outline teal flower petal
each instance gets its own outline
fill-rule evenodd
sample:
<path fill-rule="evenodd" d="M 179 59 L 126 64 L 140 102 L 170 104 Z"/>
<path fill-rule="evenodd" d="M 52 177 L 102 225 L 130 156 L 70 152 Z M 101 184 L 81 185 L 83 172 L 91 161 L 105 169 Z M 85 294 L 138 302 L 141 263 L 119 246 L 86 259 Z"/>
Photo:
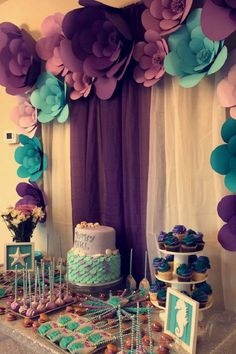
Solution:
<path fill-rule="evenodd" d="M 55 116 L 48 114 L 47 114 L 42 111 L 38 114 L 38 121 L 42 123 L 47 123 L 53 120 Z"/>
<path fill-rule="evenodd" d="M 181 28 L 174 33 L 169 36 L 168 41 L 169 47 L 171 51 L 175 51 L 178 47 L 180 43 L 181 42 L 183 41 L 188 42 L 190 38 L 190 34 L 189 33 L 185 27 L 186 26 L 182 26 Z"/>
<path fill-rule="evenodd" d="M 59 115 L 57 119 L 59 123 L 64 123 L 67 119 L 69 115 L 69 107 L 67 104 L 63 109 Z"/>
<path fill-rule="evenodd" d="M 206 74 L 204 73 L 199 73 L 197 74 L 187 75 L 180 79 L 179 84 L 180 82 L 180 86 L 187 88 L 190 88 L 196 86 L 202 79 Z"/>
<path fill-rule="evenodd" d="M 235 134 L 236 136 L 236 119 L 230 118 L 228 118 L 224 123 L 222 126 L 221 130 L 221 134 L 222 138 L 225 142 L 229 142 L 230 138 L 232 138 Z"/>
<path fill-rule="evenodd" d="M 212 74 L 218 71 L 224 64 L 227 58 L 228 52 L 226 47 L 224 46 L 221 51 L 216 58 L 214 62 L 210 68 L 209 72 L 208 70 L 208 75 Z"/>
<path fill-rule="evenodd" d="M 21 134 L 19 136 L 19 142 L 24 145 L 26 144 L 30 144 L 31 142 L 31 140 L 28 136 Z"/>
<path fill-rule="evenodd" d="M 30 101 L 33 107 L 38 108 L 38 109 L 41 108 L 41 99 L 39 94 L 39 90 L 34 90 L 36 91 L 33 91 L 30 97 Z"/>
<path fill-rule="evenodd" d="M 204 41 L 204 47 L 210 51 L 213 52 L 214 50 L 214 42 L 209 39 L 210 38 L 205 37 L 204 38 L 203 43 Z"/>
<path fill-rule="evenodd" d="M 27 151 L 27 147 L 26 149 L 24 145 L 23 147 L 22 146 L 18 147 L 15 151 L 14 158 L 17 163 L 22 164 L 24 159 L 24 157 Z"/>
<path fill-rule="evenodd" d="M 229 152 L 233 155 L 236 155 L 236 135 L 232 136 L 234 137 L 231 137 L 228 143 L 228 148 Z"/>
<path fill-rule="evenodd" d="M 210 162 L 213 169 L 220 174 L 225 175 L 229 173 L 230 171 L 230 161 L 231 155 L 228 149 L 227 143 L 219 146 L 214 149 L 211 155 Z"/>
<path fill-rule="evenodd" d="M 175 52 L 171 52 L 165 57 L 164 64 L 165 71 L 169 74 L 173 76 L 180 76 L 184 75 L 184 72 L 182 70 L 182 62 Z"/>
<path fill-rule="evenodd" d="M 192 39 L 189 43 L 189 46 L 192 52 L 196 54 L 202 49 L 203 49 L 204 45 L 203 41 L 202 40 L 198 38 L 196 38 Z"/>
<path fill-rule="evenodd" d="M 236 172 L 231 171 L 233 172 L 228 173 L 225 177 L 224 181 L 225 185 L 231 192 L 236 193 Z"/>
<path fill-rule="evenodd" d="M 17 175 L 21 178 L 26 178 L 30 176 L 30 174 L 28 170 L 29 169 L 24 168 L 26 167 L 20 166 L 17 170 Z"/>
<path fill-rule="evenodd" d="M 203 33 L 200 26 L 198 24 L 198 26 L 194 28 L 191 32 L 191 39 L 197 39 L 202 41 L 204 46 L 204 38 L 206 38 Z"/>
<path fill-rule="evenodd" d="M 232 157 L 231 158 L 229 164 L 230 166 L 230 170 L 235 173 L 236 173 L 236 157 L 234 156 Z"/>
<path fill-rule="evenodd" d="M 39 171 L 35 173 L 31 175 L 31 176 L 29 180 L 31 182 L 35 182 L 42 176 L 42 172 L 44 171 Z"/>
<path fill-rule="evenodd" d="M 40 141 L 38 137 L 34 136 L 32 139 L 33 142 L 35 147 L 36 147 L 41 151 L 42 150 L 42 146 Z"/>
<path fill-rule="evenodd" d="M 198 8 L 200 9 L 196 9 L 190 13 L 187 19 L 186 23 L 186 27 L 187 27 L 189 32 L 191 32 L 195 27 L 199 26 L 200 22 L 200 20 L 202 9 Z"/>

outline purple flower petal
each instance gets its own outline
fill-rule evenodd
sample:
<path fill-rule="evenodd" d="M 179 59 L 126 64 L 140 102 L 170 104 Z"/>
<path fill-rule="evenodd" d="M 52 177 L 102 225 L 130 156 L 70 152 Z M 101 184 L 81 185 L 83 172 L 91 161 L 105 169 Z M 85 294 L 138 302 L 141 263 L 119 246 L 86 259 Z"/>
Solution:
<path fill-rule="evenodd" d="M 227 224 L 223 226 L 218 233 L 218 240 L 222 247 L 227 250 L 235 252 L 236 250 L 236 233 L 233 233 L 230 229 L 228 225 Z"/>
<path fill-rule="evenodd" d="M 219 203 L 218 202 L 217 210 L 218 214 L 222 219 L 223 221 L 228 222 L 235 214 L 236 216 L 236 195 L 230 195 L 223 197 Z"/>
<path fill-rule="evenodd" d="M 99 77 L 94 84 L 96 92 L 97 95 L 100 99 L 105 100 L 109 99 L 113 94 L 115 90 L 117 82 L 118 81 L 114 78 L 106 79 L 107 78 Z"/>

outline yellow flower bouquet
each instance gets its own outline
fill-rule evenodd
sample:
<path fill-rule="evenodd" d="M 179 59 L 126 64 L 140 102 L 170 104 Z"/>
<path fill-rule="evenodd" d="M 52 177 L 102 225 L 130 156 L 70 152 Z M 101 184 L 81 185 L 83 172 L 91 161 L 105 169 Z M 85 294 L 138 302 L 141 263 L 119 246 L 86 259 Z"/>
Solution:
<path fill-rule="evenodd" d="M 13 238 L 13 241 L 20 242 L 30 242 L 33 232 L 36 227 L 38 222 L 42 220 L 45 216 L 45 214 L 42 209 L 43 208 L 33 205 L 17 205 L 19 206 L 11 207 L 7 208 L 6 211 L 1 214 L 2 218 L 9 230 Z"/>

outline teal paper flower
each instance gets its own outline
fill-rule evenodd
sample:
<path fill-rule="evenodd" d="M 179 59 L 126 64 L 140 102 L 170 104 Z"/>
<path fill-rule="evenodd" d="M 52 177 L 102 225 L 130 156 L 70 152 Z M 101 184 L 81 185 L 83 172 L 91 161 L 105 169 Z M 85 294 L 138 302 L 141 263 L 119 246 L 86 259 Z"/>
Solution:
<path fill-rule="evenodd" d="M 40 111 L 38 114 L 38 120 L 42 123 L 46 123 L 51 121 L 56 118 L 59 123 L 64 123 L 67 119 L 69 115 L 69 108 L 66 99 L 66 83 L 63 83 L 50 73 L 47 72 L 40 75 L 38 79 L 36 84 L 37 88 L 31 95 L 31 104 Z"/>
<path fill-rule="evenodd" d="M 29 181 L 34 182 L 38 180 L 41 176 L 43 172 L 47 167 L 47 159 L 42 150 L 42 146 L 38 138 L 35 135 L 32 139 L 24 135 L 19 135 L 19 141 L 23 146 L 18 147 L 15 152 L 15 159 L 17 163 L 21 165 L 17 171 L 17 175 L 21 178 L 25 178 L 30 177 Z"/>
<path fill-rule="evenodd" d="M 201 9 L 197 9 L 192 11 L 187 20 L 185 25 L 173 34 L 169 36 L 168 43 L 169 43 L 170 53 L 165 57 L 164 65 L 166 72 L 173 76 L 180 76 L 180 86 L 188 88 L 193 87 L 199 83 L 201 79 L 208 75 L 215 73 L 224 65 L 227 57 L 227 49 L 224 45 L 224 41 L 213 41 L 204 36 L 200 25 Z"/>
<path fill-rule="evenodd" d="M 223 125 L 221 130 L 221 134 L 222 138 L 226 144 L 220 145 L 214 149 L 211 155 L 210 162 L 212 167 L 216 172 L 220 174 L 225 175 L 224 181 L 225 185 L 231 192 L 236 193 L 236 120 L 232 118 L 228 118 Z"/>

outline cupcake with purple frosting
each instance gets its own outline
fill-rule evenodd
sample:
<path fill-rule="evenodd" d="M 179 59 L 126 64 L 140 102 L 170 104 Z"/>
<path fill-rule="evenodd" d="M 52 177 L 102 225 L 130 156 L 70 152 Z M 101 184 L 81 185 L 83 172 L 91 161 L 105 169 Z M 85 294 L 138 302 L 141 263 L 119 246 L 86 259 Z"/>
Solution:
<path fill-rule="evenodd" d="M 168 263 L 173 271 L 174 267 L 174 255 L 167 255 L 165 258 L 165 259 Z"/>
<path fill-rule="evenodd" d="M 161 231 L 158 237 L 157 236 L 158 245 L 160 249 L 165 249 L 164 244 L 164 242 L 167 237 L 167 233 L 163 231 Z"/>
<path fill-rule="evenodd" d="M 155 274 L 157 273 L 159 265 L 164 261 L 164 258 L 156 257 L 153 259 L 153 266 Z"/>
<path fill-rule="evenodd" d="M 195 250 L 199 251 L 203 250 L 204 246 L 205 246 L 205 242 L 203 240 L 203 234 L 200 232 L 196 232 L 198 233 L 193 234 L 197 243 L 197 249 Z"/>
<path fill-rule="evenodd" d="M 176 236 L 179 240 L 181 242 L 183 238 L 187 233 L 187 230 L 185 226 L 183 225 L 175 225 L 172 230 L 173 235 Z"/>
<path fill-rule="evenodd" d="M 187 264 L 181 264 L 178 268 L 177 266 L 176 272 L 178 279 L 179 282 L 190 282 L 192 278 L 192 269 L 191 265 Z"/>

